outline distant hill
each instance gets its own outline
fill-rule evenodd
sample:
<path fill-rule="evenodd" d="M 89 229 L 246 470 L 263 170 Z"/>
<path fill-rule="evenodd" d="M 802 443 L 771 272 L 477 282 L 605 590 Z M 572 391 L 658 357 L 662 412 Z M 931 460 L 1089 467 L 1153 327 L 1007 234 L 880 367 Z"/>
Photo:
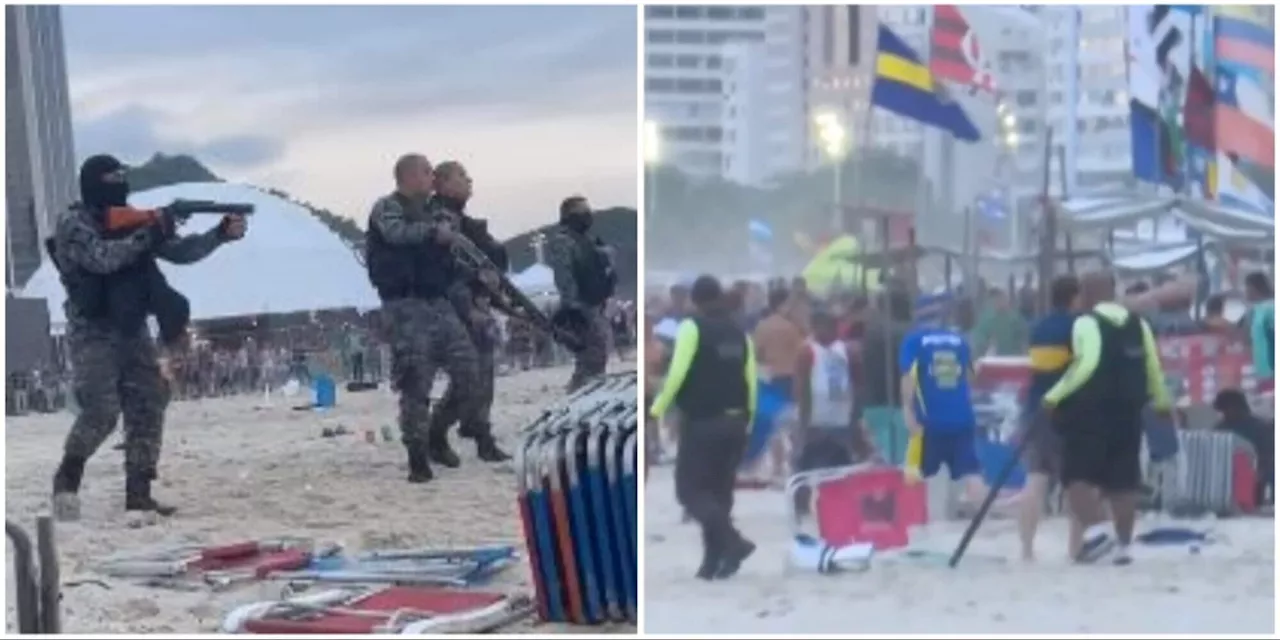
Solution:
<path fill-rule="evenodd" d="M 129 178 L 130 188 L 134 191 L 142 191 L 176 184 L 196 182 L 224 182 L 192 156 L 185 155 L 168 155 L 157 153 L 146 162 L 129 170 Z"/>
<path fill-rule="evenodd" d="M 607 242 L 618 249 L 617 257 L 621 294 L 634 297 L 637 288 L 637 237 L 638 221 L 636 209 L 627 208 L 610 208 L 597 211 L 593 230 Z M 223 182 L 223 180 L 191 156 L 158 153 L 141 165 L 131 168 L 129 179 L 131 188 L 136 192 L 175 184 L 191 182 Z M 278 189 L 258 187 L 262 191 L 300 205 L 355 251 L 363 247 L 364 231 L 354 218 L 337 213 L 312 203 L 299 200 Z M 554 227 L 554 223 L 518 235 L 505 241 L 513 268 L 518 272 L 534 263 L 535 257 L 531 242 L 535 234 L 548 232 Z"/>

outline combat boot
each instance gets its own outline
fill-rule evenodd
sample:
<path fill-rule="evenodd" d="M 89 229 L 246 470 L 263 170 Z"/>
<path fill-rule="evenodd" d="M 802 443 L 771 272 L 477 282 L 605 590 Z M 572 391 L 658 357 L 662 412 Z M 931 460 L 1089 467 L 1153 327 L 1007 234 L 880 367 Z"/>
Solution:
<path fill-rule="evenodd" d="M 475 441 L 477 446 L 477 456 L 480 460 L 491 463 L 504 462 L 510 460 L 511 456 L 499 448 L 496 441 L 493 437 L 489 425 L 483 425 L 476 428 L 473 432 Z"/>
<path fill-rule="evenodd" d="M 410 445 L 408 449 L 409 471 L 408 482 L 418 484 L 427 483 L 433 479 L 434 475 L 430 467 L 428 454 L 425 448 L 417 445 Z"/>
<path fill-rule="evenodd" d="M 753 554 L 756 549 L 755 544 L 741 536 L 740 532 L 730 526 L 722 553 L 722 558 L 719 571 L 715 574 L 715 578 L 720 579 L 730 578 L 737 573 L 745 560 Z"/>
<path fill-rule="evenodd" d="M 82 458 L 65 455 L 53 479 L 52 511 L 55 519 L 60 522 L 73 522 L 80 519 L 80 502 L 78 493 L 81 483 L 86 460 Z"/>
<path fill-rule="evenodd" d="M 125 506 L 127 523 L 132 528 L 154 524 L 158 517 L 168 517 L 174 515 L 178 508 L 157 502 L 152 496 L 151 490 L 155 473 L 139 472 L 129 472 L 126 476 L 126 502 Z"/>
<path fill-rule="evenodd" d="M 433 429 L 428 435 L 427 454 L 430 460 L 447 468 L 453 469 L 460 467 L 460 459 L 449 443 L 447 429 Z"/>
<path fill-rule="evenodd" d="M 702 561 L 695 575 L 699 579 L 711 581 L 716 578 L 722 564 L 724 551 L 722 540 L 713 534 L 710 528 L 702 527 L 702 536 L 704 551 Z"/>

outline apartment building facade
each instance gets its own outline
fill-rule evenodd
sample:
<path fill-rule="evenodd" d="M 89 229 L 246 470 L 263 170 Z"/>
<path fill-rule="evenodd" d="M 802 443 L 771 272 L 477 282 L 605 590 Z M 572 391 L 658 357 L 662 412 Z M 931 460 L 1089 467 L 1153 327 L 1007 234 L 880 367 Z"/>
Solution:
<path fill-rule="evenodd" d="M 804 42 L 805 8 L 797 6 L 653 5 L 646 7 L 646 119 L 654 123 L 659 133 L 661 162 L 698 178 L 721 178 L 752 185 L 764 185 L 776 176 L 804 168 L 808 145 Z"/>
<path fill-rule="evenodd" d="M 6 6 L 6 197 L 7 235 L 6 282 L 9 289 L 22 286 L 40 266 L 43 241 L 53 232 L 58 218 L 77 197 L 74 148 L 64 43 L 60 7 L 50 5 L 10 6 Z"/>

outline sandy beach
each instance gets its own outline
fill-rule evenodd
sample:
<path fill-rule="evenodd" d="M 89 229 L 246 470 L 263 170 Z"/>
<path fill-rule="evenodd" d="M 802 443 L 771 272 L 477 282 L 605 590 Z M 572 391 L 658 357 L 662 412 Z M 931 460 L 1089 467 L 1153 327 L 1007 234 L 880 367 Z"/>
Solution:
<path fill-rule="evenodd" d="M 878 556 L 867 573 L 827 576 L 785 568 L 790 533 L 782 491 L 739 490 L 735 512 L 737 526 L 760 547 L 734 579 L 710 584 L 692 577 L 702 554 L 695 524 L 682 524 L 669 468 L 653 469 L 646 491 L 645 630 L 652 633 L 689 634 L 947 633 L 952 634 L 1273 633 L 1275 628 L 1274 520 L 1257 518 L 1196 522 L 1144 520 L 1138 531 L 1156 524 L 1211 528 L 1223 539 L 1192 554 L 1187 547 L 1136 547 L 1133 566 L 1070 567 L 1065 558 L 1066 527 L 1063 518 L 1050 519 L 1037 538 L 1038 562 L 1028 565 L 1019 561 L 1016 525 L 1012 520 L 985 523 L 963 563 L 953 571 L 940 562 Z M 950 553 L 966 523 L 944 522 L 929 525 L 913 535 L 913 547 Z"/>
<path fill-rule="evenodd" d="M 82 492 L 83 521 L 59 526 L 57 539 L 64 582 L 104 579 L 93 571 L 93 563 L 107 554 L 173 544 L 223 543 L 280 536 L 301 536 L 342 543 L 349 550 L 510 543 L 524 552 L 511 466 L 481 464 L 470 442 L 452 438 L 464 465 L 456 470 L 436 468 L 437 480 L 423 487 L 406 483 L 405 454 L 399 441 L 367 443 L 362 431 L 395 424 L 396 400 L 387 390 L 339 394 L 337 408 L 323 413 L 292 410 L 303 398 L 240 397 L 175 403 L 169 409 L 156 497 L 181 507 L 181 513 L 157 526 L 135 530 L 124 527 L 122 452 L 111 450 L 119 436 L 113 436 L 88 466 Z M 275 598 L 281 585 L 262 582 L 219 594 L 146 588 L 106 578 L 107 588 L 91 584 L 64 588 L 64 631 L 74 633 L 213 633 L 225 613 L 238 604 Z M 6 516 L 33 531 L 36 516 L 48 512 L 50 484 L 71 419 L 70 414 L 7 420 Z M 500 444 L 509 451 L 516 445 L 516 432 L 561 394 L 571 369 L 562 367 L 499 377 L 493 419 Z M 485 588 L 532 594 L 527 563 L 510 569 Z M 587 628 L 534 624 L 532 620 L 512 630 L 526 633 L 635 632 L 631 625 Z M 341 425 L 353 435 L 322 438 L 322 429 Z M 7 627 L 13 629 L 13 596 L 9 595 Z M 6 580 L 12 585 L 12 566 Z"/>

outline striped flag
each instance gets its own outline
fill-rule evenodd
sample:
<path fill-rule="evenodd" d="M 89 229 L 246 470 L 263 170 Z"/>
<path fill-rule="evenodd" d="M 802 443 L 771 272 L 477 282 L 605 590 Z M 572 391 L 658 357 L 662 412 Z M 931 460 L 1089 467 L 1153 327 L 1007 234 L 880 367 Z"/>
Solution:
<path fill-rule="evenodd" d="M 1214 41 L 1214 52 L 1218 64 L 1232 68 L 1236 72 L 1251 69 L 1274 75 L 1275 52 L 1274 47 L 1274 32 L 1265 26 L 1245 18 L 1223 13 L 1223 6 L 1215 20 Z"/>
<path fill-rule="evenodd" d="M 963 109 L 954 101 L 947 98 L 944 89 L 935 79 L 931 71 L 921 60 L 920 56 L 886 26 L 879 25 L 875 72 L 876 74 L 871 93 L 871 104 L 909 119 L 947 131 L 958 139 L 970 142 L 981 141 L 982 135 Z"/>
<path fill-rule="evenodd" d="M 1216 79 L 1216 96 L 1215 125 L 1219 150 L 1235 154 L 1246 160 L 1268 169 L 1275 166 L 1274 132 L 1270 121 L 1274 108 L 1273 98 L 1267 95 L 1266 89 L 1260 86 L 1251 78 L 1237 74 L 1224 67 L 1219 67 Z"/>
<path fill-rule="evenodd" d="M 956 5 L 936 5 L 934 9 L 934 23 L 930 34 L 931 48 L 930 70 L 936 78 L 950 81 L 968 87 L 992 93 L 996 93 L 996 83 L 989 62 L 984 56 L 976 34 Z"/>

